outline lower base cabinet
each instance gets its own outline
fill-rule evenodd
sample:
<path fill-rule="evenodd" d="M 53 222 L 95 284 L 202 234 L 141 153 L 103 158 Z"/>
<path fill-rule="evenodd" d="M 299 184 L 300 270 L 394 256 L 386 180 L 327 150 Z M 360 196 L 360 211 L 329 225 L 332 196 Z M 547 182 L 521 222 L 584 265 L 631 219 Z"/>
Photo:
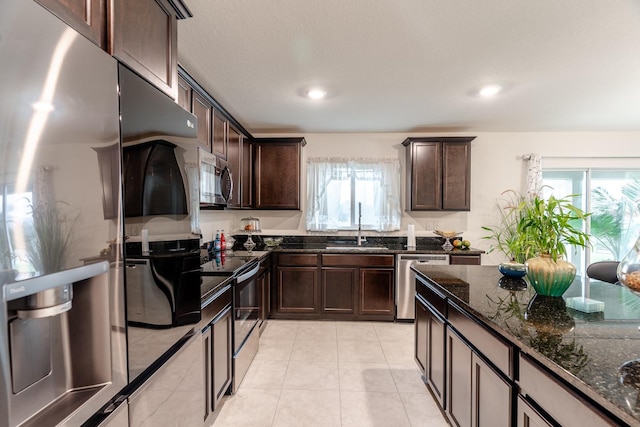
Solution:
<path fill-rule="evenodd" d="M 537 411 L 527 402 L 523 398 L 522 396 L 519 396 L 517 406 L 517 427 L 551 427 L 552 425 L 544 419 L 544 417 Z"/>
<path fill-rule="evenodd" d="M 202 342 L 204 370 L 204 420 L 207 421 L 210 416 L 219 410 L 219 405 L 224 395 L 228 393 L 232 382 L 232 361 L 233 353 L 232 332 L 233 324 L 231 300 L 231 286 L 227 286 L 208 306 L 203 309 L 203 316 L 211 320 L 202 330 Z"/>
<path fill-rule="evenodd" d="M 493 343 L 493 337 L 482 336 L 489 333 L 478 324 L 468 324 L 469 319 L 464 316 L 462 323 L 460 316 L 441 293 L 420 279 L 416 281 L 415 359 L 424 376 L 424 380 L 452 425 L 463 427 L 477 426 L 506 427 L 514 425 L 514 400 L 516 389 L 514 381 L 507 374 L 512 369 L 501 370 L 495 367 L 478 348 L 492 348 L 504 343 Z M 454 325 L 473 333 L 463 335 Z"/>
<path fill-rule="evenodd" d="M 280 253 L 274 258 L 275 282 L 272 293 L 272 318 L 287 319 L 393 320 L 395 316 L 395 272 L 394 267 L 395 259 L 393 255 L 296 254 L 292 253 Z"/>
<path fill-rule="evenodd" d="M 512 425 L 512 407 L 514 387 L 489 365 L 461 338 L 451 328 L 447 328 L 447 403 L 446 415 L 454 426 L 479 426 L 508 427 Z"/>
<path fill-rule="evenodd" d="M 422 373 L 425 381 L 429 386 L 434 396 L 443 409 L 445 406 L 445 368 L 446 360 L 445 347 L 446 325 L 444 320 L 431 308 L 426 304 L 422 298 L 416 296 L 415 325 L 415 358 Z"/>
<path fill-rule="evenodd" d="M 231 314 L 231 307 L 228 307 L 212 324 L 212 370 L 213 376 L 212 385 L 213 389 L 212 396 L 212 407 L 213 411 L 217 410 L 218 404 L 229 388 L 232 380 L 232 355 L 233 351 L 232 344 L 232 326 L 233 322 Z"/>

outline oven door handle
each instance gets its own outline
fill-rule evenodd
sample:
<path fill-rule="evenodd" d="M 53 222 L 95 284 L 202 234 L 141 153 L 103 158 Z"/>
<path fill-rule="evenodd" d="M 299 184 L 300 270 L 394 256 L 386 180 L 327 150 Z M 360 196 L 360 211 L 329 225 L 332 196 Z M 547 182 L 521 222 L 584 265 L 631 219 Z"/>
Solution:
<path fill-rule="evenodd" d="M 258 262 L 254 268 L 247 272 L 242 274 L 237 277 L 237 282 L 240 283 L 244 281 L 245 281 L 258 273 L 260 266 L 261 262 Z"/>

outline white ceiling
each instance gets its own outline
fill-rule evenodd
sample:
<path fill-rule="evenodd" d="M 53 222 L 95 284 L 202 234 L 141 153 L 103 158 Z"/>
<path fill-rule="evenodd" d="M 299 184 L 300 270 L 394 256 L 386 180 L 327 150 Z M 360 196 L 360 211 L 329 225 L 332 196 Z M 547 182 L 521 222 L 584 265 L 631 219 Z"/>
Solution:
<path fill-rule="evenodd" d="M 208 0 L 184 0 L 195 17 L 179 22 L 178 43 L 179 63 L 251 133 L 487 131 L 640 131 L 640 0 Z M 504 93 L 491 100 L 478 97 L 473 92 L 488 82 L 505 86 Z M 311 85 L 321 85 L 330 92 L 326 99 L 314 102 L 300 96 Z"/>

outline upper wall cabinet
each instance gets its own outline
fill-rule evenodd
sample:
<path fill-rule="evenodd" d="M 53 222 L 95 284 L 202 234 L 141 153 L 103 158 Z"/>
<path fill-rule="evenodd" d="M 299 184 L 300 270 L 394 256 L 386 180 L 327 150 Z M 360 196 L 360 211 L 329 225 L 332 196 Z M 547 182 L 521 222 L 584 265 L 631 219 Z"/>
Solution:
<path fill-rule="evenodd" d="M 285 209 L 300 210 L 300 178 L 302 147 L 307 144 L 304 138 L 259 138 L 254 140 L 254 208 L 259 209 Z"/>
<path fill-rule="evenodd" d="M 211 152 L 219 158 L 227 160 L 227 147 L 229 135 L 229 121 L 225 115 L 214 108 L 213 113 L 212 124 L 213 122 Z"/>
<path fill-rule="evenodd" d="M 178 85 L 177 78 L 177 18 L 175 10 L 167 0 L 112 0 L 112 21 L 113 33 L 110 41 L 111 53 L 157 87 L 173 98 L 177 98 Z"/>
<path fill-rule="evenodd" d="M 197 118 L 197 142 L 207 151 L 211 151 L 213 107 L 206 97 L 194 90 L 191 90 L 191 111 Z"/>
<path fill-rule="evenodd" d="M 107 50 L 107 15 L 106 0 L 35 0 L 44 6 L 74 29 L 95 43 L 102 49 Z"/>
<path fill-rule="evenodd" d="M 181 0 L 36 0 L 77 31 L 120 60 L 157 87 L 176 100 L 178 92 L 177 71 L 177 19 L 192 17 L 191 13 Z"/>
<path fill-rule="evenodd" d="M 416 211 L 448 210 L 453 211 L 470 211 L 470 143 L 476 137 L 417 137 L 407 139 L 402 143 L 406 148 L 406 196 L 407 210 Z"/>

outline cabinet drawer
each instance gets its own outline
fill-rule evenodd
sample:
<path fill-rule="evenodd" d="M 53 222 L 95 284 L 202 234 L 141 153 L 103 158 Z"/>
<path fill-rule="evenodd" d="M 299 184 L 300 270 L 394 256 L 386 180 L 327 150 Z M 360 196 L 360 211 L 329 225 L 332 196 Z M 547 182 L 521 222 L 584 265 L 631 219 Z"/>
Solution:
<path fill-rule="evenodd" d="M 393 267 L 394 263 L 394 255 L 355 255 L 333 254 L 322 254 L 322 266 L 345 266 L 368 267 L 378 266 L 383 267 Z"/>
<path fill-rule="evenodd" d="M 509 378 L 514 379 L 514 373 L 513 358 L 514 350 L 512 346 L 469 317 L 455 304 L 448 300 L 447 316 L 450 324 L 489 360 Z"/>
<path fill-rule="evenodd" d="M 428 285 L 423 281 L 417 277 L 416 282 L 416 293 L 422 297 L 426 301 L 434 308 L 436 312 L 442 316 L 442 318 L 446 318 L 446 308 L 447 306 L 446 301 L 446 297 Z"/>
<path fill-rule="evenodd" d="M 316 266 L 318 256 L 315 254 L 293 254 L 295 253 L 288 254 L 278 254 L 278 265 L 297 266 Z"/>
<path fill-rule="evenodd" d="M 454 255 L 450 254 L 450 265 L 481 265 L 481 255 Z"/>
<path fill-rule="evenodd" d="M 618 425 L 608 418 L 584 399 L 557 381 L 548 373 L 533 362 L 528 356 L 520 354 L 519 369 L 521 394 L 526 395 L 541 407 L 561 425 L 607 426 Z"/>

